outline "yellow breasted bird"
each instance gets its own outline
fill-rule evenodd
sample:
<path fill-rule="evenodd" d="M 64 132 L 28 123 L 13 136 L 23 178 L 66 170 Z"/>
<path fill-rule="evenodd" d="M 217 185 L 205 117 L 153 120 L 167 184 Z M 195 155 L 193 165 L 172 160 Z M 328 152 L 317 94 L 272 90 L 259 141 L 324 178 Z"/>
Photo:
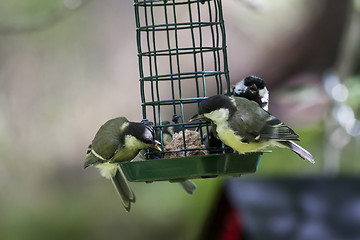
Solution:
<path fill-rule="evenodd" d="M 144 124 L 135 122 L 130 122 L 124 117 L 119 117 L 108 121 L 100 127 L 88 149 L 84 166 L 86 168 L 92 165 L 99 169 L 102 176 L 112 181 L 120 196 L 125 209 L 130 212 L 131 202 L 135 203 L 135 195 L 130 187 L 128 182 L 121 169 L 119 162 L 130 161 L 135 158 L 141 149 L 154 148 L 160 150 L 162 149 L 159 147 L 160 143 L 155 139 L 155 133 L 153 128 Z"/>
<path fill-rule="evenodd" d="M 216 95 L 203 100 L 199 106 L 198 115 L 194 116 L 191 121 L 198 119 L 205 119 L 210 120 L 218 138 L 227 145 L 234 149 L 239 153 L 256 152 L 270 146 L 286 147 L 290 149 L 302 158 L 314 163 L 315 161 L 311 154 L 306 150 L 292 141 L 299 141 L 299 136 L 290 128 L 278 119 L 260 107 L 256 102 L 242 97 L 221 95 Z"/>

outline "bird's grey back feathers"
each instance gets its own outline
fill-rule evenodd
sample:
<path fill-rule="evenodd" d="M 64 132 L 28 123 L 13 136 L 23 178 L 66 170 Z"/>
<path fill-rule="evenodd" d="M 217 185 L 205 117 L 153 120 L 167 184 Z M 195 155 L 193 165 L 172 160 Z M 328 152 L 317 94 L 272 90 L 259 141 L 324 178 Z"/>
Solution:
<path fill-rule="evenodd" d="M 297 141 L 299 137 L 294 131 L 278 119 L 270 114 L 266 111 L 259 107 L 259 105 L 253 101 L 249 101 L 248 99 L 240 97 L 228 97 L 230 101 L 235 102 L 236 104 L 236 111 L 230 111 L 229 122 L 230 127 L 238 134 L 245 137 L 249 142 L 276 141 L 280 141 L 293 140 Z"/>

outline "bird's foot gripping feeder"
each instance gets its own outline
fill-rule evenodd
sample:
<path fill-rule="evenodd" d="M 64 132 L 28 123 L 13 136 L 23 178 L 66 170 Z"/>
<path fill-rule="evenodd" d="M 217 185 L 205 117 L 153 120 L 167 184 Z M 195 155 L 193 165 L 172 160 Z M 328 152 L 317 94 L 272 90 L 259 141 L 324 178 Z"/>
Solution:
<path fill-rule="evenodd" d="M 189 179 L 220 176 L 239 176 L 244 173 L 252 173 L 256 171 L 261 158 L 262 153 L 241 154 L 230 153 L 222 143 L 214 149 L 208 144 L 216 138 L 211 134 L 211 128 L 209 122 L 189 122 L 190 118 L 196 113 L 200 102 L 209 96 L 217 94 L 230 94 L 230 82 L 227 62 L 225 29 L 223 17 L 221 0 L 134 0 L 138 57 L 143 118 L 151 121 L 162 146 L 162 152 L 154 152 L 147 150 L 146 161 L 126 162 L 120 164 L 126 176 L 129 181 L 180 181 L 184 179 Z M 191 142 L 186 134 L 197 132 L 199 140 L 197 144 Z M 176 132 L 179 141 L 175 150 L 171 145 Z M 181 116 L 176 118 L 172 116 Z"/>

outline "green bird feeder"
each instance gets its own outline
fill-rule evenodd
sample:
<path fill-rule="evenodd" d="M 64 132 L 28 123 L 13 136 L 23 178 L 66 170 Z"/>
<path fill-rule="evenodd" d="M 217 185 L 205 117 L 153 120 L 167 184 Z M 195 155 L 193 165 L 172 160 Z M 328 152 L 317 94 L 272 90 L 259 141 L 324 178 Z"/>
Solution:
<path fill-rule="evenodd" d="M 180 181 L 184 179 L 188 179 L 226 175 L 231 176 L 239 176 L 244 173 L 251 173 L 255 172 L 261 159 L 262 153 L 256 153 L 241 155 L 228 152 L 224 144 L 215 154 L 197 155 L 191 153 L 195 151 L 211 152 L 203 142 L 209 141 L 210 122 L 193 122 L 189 123 L 189 119 L 196 113 L 200 102 L 207 97 L 217 94 L 230 94 L 230 83 L 227 59 L 226 39 L 221 0 L 134 0 L 140 84 L 143 118 L 151 121 L 160 141 L 163 147 L 161 152 L 155 152 L 147 151 L 145 161 L 128 162 L 120 163 L 124 173 L 129 181 Z M 165 139 L 166 131 L 170 127 L 176 129 L 183 135 L 181 149 L 170 149 L 166 147 L 168 143 Z M 201 143 L 197 146 L 189 145 L 185 138 L 186 129 L 198 132 Z M 181 117 L 176 121 L 170 122 L 175 114 Z M 174 158 L 167 157 L 172 155 L 178 156 Z"/>

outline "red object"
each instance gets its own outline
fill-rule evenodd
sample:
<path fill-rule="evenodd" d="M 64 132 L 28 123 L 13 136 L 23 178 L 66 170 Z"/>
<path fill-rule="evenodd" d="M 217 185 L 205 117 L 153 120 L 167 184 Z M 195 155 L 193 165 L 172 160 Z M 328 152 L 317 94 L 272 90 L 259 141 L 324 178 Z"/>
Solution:
<path fill-rule="evenodd" d="M 241 212 L 237 211 L 230 203 L 225 193 L 223 187 L 217 201 L 215 201 L 214 206 L 208 216 L 207 221 L 204 225 L 202 232 L 199 237 L 199 239 L 204 240 L 243 240 L 247 239 L 244 234 L 243 221 L 241 217 Z"/>
<path fill-rule="evenodd" d="M 230 208 L 226 215 L 224 220 L 224 224 L 222 230 L 219 235 L 219 240 L 238 240 L 242 239 L 241 236 L 241 223 L 238 218 L 237 213 L 235 210 L 235 209 Z"/>

